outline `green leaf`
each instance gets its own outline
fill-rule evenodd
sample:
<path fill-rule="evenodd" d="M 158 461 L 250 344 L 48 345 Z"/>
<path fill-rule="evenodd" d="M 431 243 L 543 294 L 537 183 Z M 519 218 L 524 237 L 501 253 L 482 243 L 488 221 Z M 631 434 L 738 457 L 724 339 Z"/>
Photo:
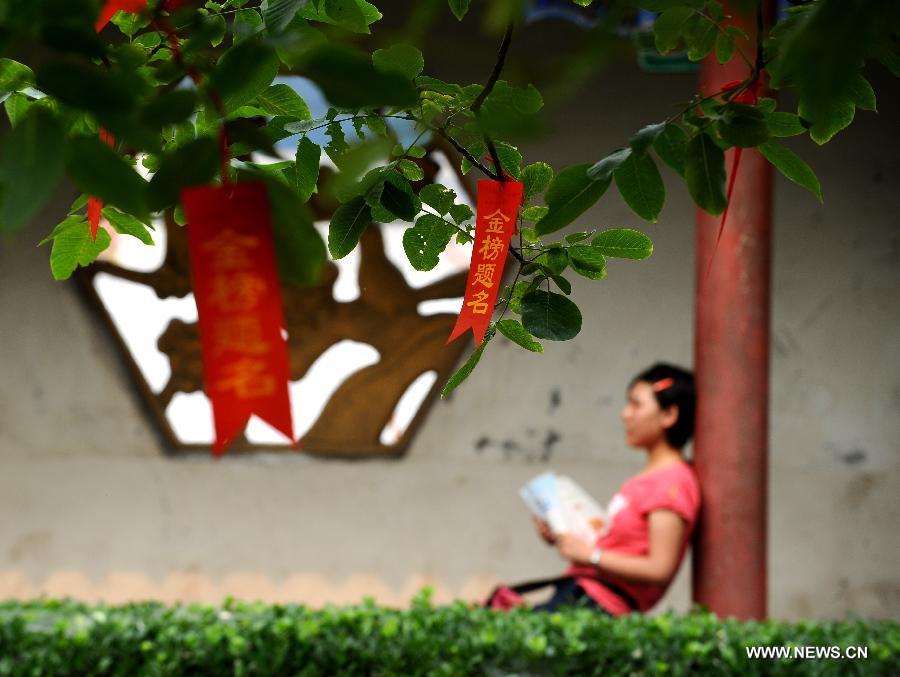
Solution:
<path fill-rule="evenodd" d="M 688 48 L 688 60 L 693 61 L 698 61 L 704 58 L 713 50 L 718 32 L 715 24 L 699 15 L 695 14 L 684 24 L 683 35 Z"/>
<path fill-rule="evenodd" d="M 325 45 L 311 50 L 305 55 L 303 73 L 321 88 L 327 100 L 334 106 L 357 109 L 366 107 L 397 106 L 411 106 L 416 104 L 418 97 L 415 88 L 407 78 L 394 72 L 383 73 L 375 69 L 369 58 L 362 53 L 352 49 L 335 45 Z"/>
<path fill-rule="evenodd" d="M 365 26 L 359 23 L 355 29 L 350 27 L 349 23 L 341 24 L 339 20 L 330 16 L 326 9 L 326 3 L 321 0 L 314 0 L 301 9 L 300 16 L 315 21 L 336 25 L 342 25 L 343 27 L 358 33 L 366 34 L 370 33 L 369 26 L 380 19 L 382 15 L 375 6 L 364 0 L 355 0 L 355 4 L 362 14 Z M 347 3 L 340 3 L 347 12 L 352 12 Z M 349 17 L 341 17 L 345 20 Z"/>
<path fill-rule="evenodd" d="M 817 144 L 822 145 L 826 143 L 836 134 L 851 124 L 855 116 L 855 105 L 851 100 L 832 98 L 821 102 L 816 108 L 810 108 L 802 99 L 798 107 L 798 112 L 801 118 L 810 121 L 809 135 Z"/>
<path fill-rule="evenodd" d="M 632 155 L 632 148 L 623 148 L 615 151 L 609 155 L 597 162 L 589 168 L 587 173 L 589 178 L 598 181 L 606 181 L 610 179 L 615 171 Z"/>
<path fill-rule="evenodd" d="M 468 11 L 470 4 L 470 0 L 447 0 L 451 11 L 458 20 L 461 21 Z"/>
<path fill-rule="evenodd" d="M 74 200 L 69 209 L 68 214 L 71 215 L 83 209 L 87 204 L 89 200 L 89 195 L 82 193 Z"/>
<path fill-rule="evenodd" d="M 385 49 L 378 49 L 372 55 L 373 66 L 382 73 L 395 73 L 412 80 L 423 71 L 424 61 L 421 51 L 415 47 L 407 44 L 397 44 Z"/>
<path fill-rule="evenodd" d="M 556 275 L 561 273 L 568 266 L 568 258 L 566 254 L 566 250 L 562 248 L 553 248 L 537 257 L 534 262 L 546 269 L 552 275 Z"/>
<path fill-rule="evenodd" d="M 280 279 L 294 284 L 310 286 L 320 283 L 322 270 L 327 261 L 326 248 L 321 236 L 313 224 L 309 211 L 299 200 L 296 194 L 278 180 L 263 173 L 262 179 L 266 184 L 271 213 L 275 250 L 278 262 Z"/>
<path fill-rule="evenodd" d="M 819 180 L 811 168 L 806 163 L 790 150 L 771 140 L 758 147 L 763 156 L 787 178 L 812 192 L 823 203 L 823 197 Z"/>
<path fill-rule="evenodd" d="M 43 66 L 37 76 L 37 86 L 42 91 L 73 107 L 97 114 L 126 114 L 134 108 L 136 99 L 129 82 L 124 77 L 89 63 L 76 63 L 65 61 L 53 61 Z"/>
<path fill-rule="evenodd" d="M 513 87 L 503 80 L 498 80 L 485 100 L 479 112 L 477 126 L 481 131 L 495 137 L 520 136 L 539 131 L 539 122 L 535 114 L 543 105 L 543 100 L 538 90 L 531 84 L 524 88 Z M 457 104 L 467 107 L 483 89 L 479 84 L 463 89 L 463 95 L 458 98 Z"/>
<path fill-rule="evenodd" d="M 510 287 L 510 285 L 505 285 L 499 294 L 498 304 L 503 303 L 507 303 L 510 310 L 518 315 L 521 311 L 518 303 L 523 295 L 532 288 L 531 285 L 532 281 L 522 281 L 516 283 L 514 287 Z"/>
<path fill-rule="evenodd" d="M 652 222 L 656 222 L 664 204 L 665 196 L 665 190 L 663 182 L 652 156 L 631 154 L 616 170 L 614 174 L 615 181 L 621 195 L 634 212 L 642 218 Z"/>
<path fill-rule="evenodd" d="M 684 176 L 684 170 L 685 156 L 689 139 L 687 133 L 680 127 L 670 123 L 655 140 L 653 146 L 657 154 L 664 162 L 681 175 Z"/>
<path fill-rule="evenodd" d="M 570 265 L 571 269 L 581 276 L 591 280 L 595 280 L 595 281 L 604 279 L 606 275 L 606 271 L 605 267 L 602 271 L 595 271 L 584 267 L 576 261 L 570 259 Z"/>
<path fill-rule="evenodd" d="M 721 32 L 717 34 L 715 41 L 715 52 L 718 63 L 723 65 L 729 62 L 732 57 L 736 47 L 735 39 L 731 34 Z"/>
<path fill-rule="evenodd" d="M 866 78 L 857 73 L 850 83 L 850 91 L 853 101 L 857 107 L 868 111 L 877 112 L 877 105 L 875 93 L 871 85 Z"/>
<path fill-rule="evenodd" d="M 315 191 L 318 179 L 321 159 L 321 148 L 305 136 L 299 141 L 296 153 L 296 162 L 294 174 L 295 182 L 295 188 L 303 203 L 307 202 Z"/>
<path fill-rule="evenodd" d="M 413 200 L 409 193 L 395 186 L 393 183 L 386 181 L 383 185 L 383 189 L 381 193 L 380 200 L 382 206 L 394 215 L 402 220 L 412 222 L 415 218 L 416 212 Z"/>
<path fill-rule="evenodd" d="M 549 207 L 535 205 L 525 208 L 522 212 L 522 216 L 523 220 L 534 223 L 538 221 L 542 218 L 549 212 Z"/>
<path fill-rule="evenodd" d="M 428 184 L 421 189 L 419 195 L 421 201 L 434 209 L 441 216 L 446 215 L 454 205 L 456 195 L 455 191 L 440 184 Z"/>
<path fill-rule="evenodd" d="M 45 108 L 33 105 L 23 119 L 4 137 L 0 157 L 0 185 L 3 191 L 0 206 L 0 233 L 16 231 L 26 225 L 39 211 L 58 185 L 63 175 L 63 159 L 62 152 L 64 132 L 55 116 Z"/>
<path fill-rule="evenodd" d="M 495 325 L 491 324 L 488 328 L 481 343 L 473 352 L 459 370 L 452 375 L 445 385 L 441 392 L 441 399 L 446 397 L 463 382 L 468 378 L 479 362 L 486 347 L 495 334 L 496 330 Z"/>
<path fill-rule="evenodd" d="M 666 128 L 666 123 L 658 123 L 645 126 L 629 139 L 629 145 L 634 154 L 641 155 L 645 154 L 650 147 L 652 147 L 657 138 L 663 133 Z"/>
<path fill-rule="evenodd" d="M 799 116 L 810 123 L 810 136 L 816 143 L 823 144 L 852 122 L 858 99 L 865 100 L 869 94 L 860 89 L 859 68 L 872 53 L 877 34 L 883 31 L 885 35 L 896 32 L 896 3 L 881 3 L 863 10 L 853 2 L 829 1 L 804 4 L 804 9 L 793 13 L 774 27 L 767 43 L 766 69 L 775 88 L 789 86 L 797 91 Z"/>
<path fill-rule="evenodd" d="M 449 213 L 451 217 L 457 224 L 461 224 L 468 220 L 475 218 L 471 208 L 466 204 L 455 204 L 450 208 Z"/>
<path fill-rule="evenodd" d="M 756 103 L 756 107 L 768 116 L 775 112 L 776 107 L 777 103 L 774 99 L 767 97 L 759 97 Z"/>
<path fill-rule="evenodd" d="M 424 171 L 418 164 L 411 160 L 407 159 L 403 159 L 398 162 L 398 168 L 407 179 L 411 181 L 421 181 L 424 177 Z"/>
<path fill-rule="evenodd" d="M 444 251 L 450 240 L 457 231 L 455 227 L 447 223 L 437 216 L 430 214 L 424 214 L 418 218 L 414 227 L 407 229 L 404 233 L 402 242 L 404 250 L 410 263 L 416 270 L 425 271 L 433 269 L 439 263 L 439 255 Z"/>
<path fill-rule="evenodd" d="M 266 27 L 270 34 L 276 34 L 285 30 L 299 10 L 310 1 L 308 0 L 270 0 L 267 8 L 264 13 L 264 18 Z"/>
<path fill-rule="evenodd" d="M 350 150 L 350 146 L 346 142 L 342 124 L 338 121 L 333 121 L 326 126 L 326 133 L 330 142 L 326 145 L 325 150 L 329 157 L 339 166 L 342 162 L 341 157 Z"/>
<path fill-rule="evenodd" d="M 342 205 L 336 210 L 330 223 L 328 237 L 328 249 L 334 259 L 341 259 L 353 250 L 357 245 L 362 234 L 372 221 L 370 208 L 363 197 L 357 197 Z"/>
<path fill-rule="evenodd" d="M 11 126 L 15 127 L 24 116 L 32 103 L 24 94 L 18 93 L 13 93 L 4 102 L 4 107 L 7 113 Z"/>
<path fill-rule="evenodd" d="M 476 158 L 482 158 L 487 152 L 487 145 L 482 141 L 478 141 L 467 148 L 469 154 Z M 474 165 L 465 157 L 463 157 L 460 164 L 461 173 L 464 175 L 470 171 Z"/>
<path fill-rule="evenodd" d="M 368 24 L 366 18 L 361 9 L 354 0 L 320 0 L 325 13 L 338 25 L 357 33 L 369 33 Z"/>
<path fill-rule="evenodd" d="M 536 232 L 541 235 L 556 231 L 572 222 L 599 200 L 609 187 L 610 179 L 603 181 L 594 181 L 587 176 L 588 164 L 579 164 L 564 169 L 554 178 L 545 194 L 545 200 L 550 212 L 534 225 Z"/>
<path fill-rule="evenodd" d="M 527 166 L 521 172 L 520 179 L 523 184 L 523 189 L 525 200 L 543 192 L 548 188 L 553 178 L 553 172 L 552 168 L 548 163 L 538 162 Z"/>
<path fill-rule="evenodd" d="M 539 342 L 535 341 L 529 332 L 516 319 L 505 319 L 496 323 L 497 329 L 510 340 L 520 346 L 532 352 L 543 353 L 543 347 Z"/>
<path fill-rule="evenodd" d="M 750 105 L 742 103 L 729 103 L 723 110 L 718 125 L 718 130 L 721 137 L 728 144 L 740 147 L 755 147 L 769 139 L 769 134 L 765 114 L 761 111 Z"/>
<path fill-rule="evenodd" d="M 226 52 L 219 60 L 211 77 L 211 85 L 221 98 L 227 113 L 247 103 L 266 91 L 278 72 L 280 62 L 275 50 L 254 40 L 246 40 Z"/>
<path fill-rule="evenodd" d="M 232 22 L 233 42 L 237 44 L 253 36 L 262 31 L 263 27 L 263 19 L 258 10 L 254 8 L 239 9 L 235 14 Z"/>
<path fill-rule="evenodd" d="M 132 44 L 149 51 L 161 44 L 162 40 L 162 35 L 158 32 L 146 32 L 134 38 Z M 211 19 L 213 17 L 208 17 L 207 20 Z"/>
<path fill-rule="evenodd" d="M 276 116 L 285 116 L 295 120 L 311 120 L 311 113 L 306 103 L 301 96 L 289 86 L 281 83 L 271 86 L 256 98 L 256 102 L 258 106 L 271 115 Z"/>
<path fill-rule="evenodd" d="M 99 197 L 106 204 L 112 205 L 143 220 L 147 219 L 147 184 L 128 162 L 98 138 L 91 136 L 75 136 L 68 140 L 65 147 L 65 163 L 67 174 L 83 192 Z"/>
<path fill-rule="evenodd" d="M 149 23 L 149 18 L 142 15 L 119 10 L 111 19 L 111 22 L 126 36 L 130 38 L 140 29 L 146 27 Z"/>
<path fill-rule="evenodd" d="M 76 267 L 90 265 L 111 243 L 110 234 L 104 229 L 98 229 L 96 241 L 92 241 L 89 226 L 82 216 L 69 216 L 55 231 L 50 258 L 51 271 L 55 280 L 64 280 L 69 278 Z"/>
<path fill-rule="evenodd" d="M 111 207 L 104 207 L 102 211 L 103 216 L 115 230 L 119 234 L 131 235 L 146 245 L 153 245 L 154 241 L 146 225 L 137 219 L 131 216 Z"/>
<path fill-rule="evenodd" d="M 514 179 L 518 180 L 520 177 L 520 167 L 522 160 L 522 155 L 515 146 L 502 142 L 495 142 L 495 146 L 503 171 L 510 175 Z M 493 162 L 489 156 L 488 164 L 492 166 Z"/>
<path fill-rule="evenodd" d="M 572 263 L 580 269 L 602 274 L 606 268 L 606 263 L 604 255 L 599 248 L 587 245 L 575 245 L 568 248 L 567 252 Z"/>
<path fill-rule="evenodd" d="M 227 29 L 227 25 L 224 16 L 218 15 L 211 15 L 206 18 L 209 42 L 211 46 L 216 47 L 220 45 L 224 39 Z"/>
<path fill-rule="evenodd" d="M 674 7 L 663 12 L 656 19 L 653 25 L 654 38 L 657 51 L 661 54 L 666 54 L 677 46 L 681 38 L 684 25 L 693 14 L 690 7 Z"/>
<path fill-rule="evenodd" d="M 178 123 L 184 120 L 193 114 L 196 103 L 196 95 L 194 91 L 189 89 L 179 89 L 156 96 L 145 106 L 140 111 L 140 118 L 143 123 L 157 128 Z"/>
<path fill-rule="evenodd" d="M 557 286 L 564 294 L 569 295 L 571 294 L 571 283 L 565 278 L 559 275 L 552 275 L 551 278 Z"/>
<path fill-rule="evenodd" d="M 588 238 L 596 232 L 593 230 L 591 231 L 579 232 L 573 233 L 566 235 L 564 239 L 567 243 L 574 244 L 582 241 Z"/>
<path fill-rule="evenodd" d="M 219 150 L 216 141 L 208 137 L 200 137 L 166 154 L 162 157 L 159 169 L 150 181 L 148 193 L 148 204 L 151 210 L 156 211 L 175 205 L 179 201 L 180 191 L 185 187 L 205 184 L 212 180 L 219 169 Z"/>
<path fill-rule="evenodd" d="M 772 137 L 782 138 L 795 136 L 803 134 L 807 131 L 798 116 L 792 113 L 786 112 L 772 112 L 767 117 L 767 124 L 769 132 Z"/>
<path fill-rule="evenodd" d="M 522 313 L 522 324 L 527 331 L 535 337 L 558 341 L 569 340 L 573 338 L 581 331 L 582 317 L 579 307 L 563 295 L 541 290 L 534 290 L 525 295 L 521 300 L 520 305 Z"/>
<path fill-rule="evenodd" d="M 721 214 L 726 205 L 724 153 L 709 134 L 703 132 L 696 135 L 688 144 L 685 161 L 685 177 L 689 191 L 696 204 L 709 213 L 715 215 Z"/>
<path fill-rule="evenodd" d="M 31 68 L 23 64 L 8 58 L 0 58 L 0 92 L 15 92 L 34 85 L 34 74 Z"/>
<path fill-rule="evenodd" d="M 591 241 L 591 246 L 605 256 L 638 260 L 647 258 L 653 254 L 653 244 L 649 237 L 637 230 L 626 228 L 604 230 Z"/>

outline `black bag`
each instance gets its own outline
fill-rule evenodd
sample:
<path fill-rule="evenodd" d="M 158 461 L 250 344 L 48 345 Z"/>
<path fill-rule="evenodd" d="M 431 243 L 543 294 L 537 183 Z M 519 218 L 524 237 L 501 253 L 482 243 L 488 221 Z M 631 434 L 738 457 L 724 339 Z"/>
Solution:
<path fill-rule="evenodd" d="M 575 576 L 565 575 L 556 577 L 523 582 L 512 586 L 500 585 L 495 588 L 482 605 L 486 608 L 491 608 L 499 610 L 507 610 L 525 603 L 521 595 L 550 586 L 556 586 L 564 582 L 575 580 Z M 639 605 L 629 594 L 618 586 L 607 581 L 598 579 L 598 581 L 612 592 L 620 597 L 628 606 L 631 611 L 639 610 Z"/>

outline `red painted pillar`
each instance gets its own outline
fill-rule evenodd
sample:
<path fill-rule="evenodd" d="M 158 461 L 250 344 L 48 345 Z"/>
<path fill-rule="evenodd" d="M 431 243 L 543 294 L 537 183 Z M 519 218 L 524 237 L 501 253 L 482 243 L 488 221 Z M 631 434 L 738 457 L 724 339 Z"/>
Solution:
<path fill-rule="evenodd" d="M 698 392 L 698 405 L 694 457 L 703 493 L 703 507 L 695 542 L 693 564 L 693 599 L 718 615 L 747 619 L 767 616 L 767 555 L 768 417 L 772 183 L 772 167 L 756 150 L 744 149 L 723 235 L 718 248 L 713 255 L 720 219 L 698 209 L 696 227 L 695 369 Z M 727 82 L 746 78 L 750 70 L 738 55 L 723 67 L 711 56 L 702 66 L 700 86 L 704 95 L 718 90 Z M 751 45 L 755 44 L 756 17 L 735 17 L 751 37 Z M 726 167 L 730 172 L 733 150 L 726 153 Z M 745 48 L 751 61 L 754 57 L 753 47 Z M 707 277 L 707 269 L 714 254 L 714 261 Z"/>

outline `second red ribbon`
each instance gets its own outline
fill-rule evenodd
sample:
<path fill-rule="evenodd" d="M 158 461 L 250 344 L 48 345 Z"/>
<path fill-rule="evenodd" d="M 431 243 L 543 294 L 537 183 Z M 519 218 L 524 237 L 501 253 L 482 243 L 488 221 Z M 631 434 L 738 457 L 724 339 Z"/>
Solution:
<path fill-rule="evenodd" d="M 523 196 L 523 184 L 516 181 L 479 180 L 478 189 L 475 239 L 463 306 L 456 324 L 448 340 L 450 342 L 471 328 L 477 345 L 481 343 L 490 323 L 502 279 L 503 270 L 512 235 L 515 231 L 519 207 Z"/>

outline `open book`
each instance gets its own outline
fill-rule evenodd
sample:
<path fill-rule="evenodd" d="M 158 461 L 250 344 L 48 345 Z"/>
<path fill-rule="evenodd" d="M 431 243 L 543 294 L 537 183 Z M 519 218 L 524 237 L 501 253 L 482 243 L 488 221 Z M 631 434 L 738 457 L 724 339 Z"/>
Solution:
<path fill-rule="evenodd" d="M 607 514 L 585 490 L 568 477 L 546 472 L 534 478 L 521 488 L 519 493 L 526 504 L 537 517 L 547 522 L 554 533 L 572 533 L 592 542 L 606 523 Z"/>

